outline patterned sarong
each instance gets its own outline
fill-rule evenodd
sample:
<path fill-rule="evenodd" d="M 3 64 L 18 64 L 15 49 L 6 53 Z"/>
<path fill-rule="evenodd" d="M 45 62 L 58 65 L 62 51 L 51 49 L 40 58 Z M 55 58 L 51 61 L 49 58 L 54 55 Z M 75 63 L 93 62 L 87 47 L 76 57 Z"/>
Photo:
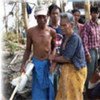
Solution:
<path fill-rule="evenodd" d="M 75 68 L 73 64 L 65 64 L 61 66 L 61 74 L 59 82 L 59 87 L 58 92 L 56 98 L 56 100 L 83 100 L 83 93 L 84 85 L 87 75 L 87 67 L 83 67 L 82 69 L 78 70 Z"/>

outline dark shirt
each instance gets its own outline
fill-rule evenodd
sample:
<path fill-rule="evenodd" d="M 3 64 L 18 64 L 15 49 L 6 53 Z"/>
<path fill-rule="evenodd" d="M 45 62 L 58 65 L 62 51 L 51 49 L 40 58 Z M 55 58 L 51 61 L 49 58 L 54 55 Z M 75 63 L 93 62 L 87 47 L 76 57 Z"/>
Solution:
<path fill-rule="evenodd" d="M 77 34 L 73 33 L 71 37 L 70 37 L 66 43 L 64 48 L 63 49 L 63 44 L 66 38 L 65 36 L 64 36 L 60 51 L 60 54 L 64 56 L 65 59 L 69 60 L 74 64 L 77 69 L 79 69 L 85 66 L 86 66 L 86 62 L 85 58 L 84 49 L 82 44 L 82 40 L 81 39 Z"/>
<path fill-rule="evenodd" d="M 60 26 L 56 27 L 58 28 L 53 28 L 52 25 L 49 25 L 50 27 L 56 30 L 56 33 L 61 34 L 63 33 Z"/>
<path fill-rule="evenodd" d="M 55 46 L 56 47 L 56 51 L 59 55 L 59 51 L 62 41 L 63 37 L 63 33 L 60 26 L 59 26 L 56 28 L 51 27 L 53 26 L 51 25 L 48 26 L 52 28 L 55 30 L 57 34 Z"/>

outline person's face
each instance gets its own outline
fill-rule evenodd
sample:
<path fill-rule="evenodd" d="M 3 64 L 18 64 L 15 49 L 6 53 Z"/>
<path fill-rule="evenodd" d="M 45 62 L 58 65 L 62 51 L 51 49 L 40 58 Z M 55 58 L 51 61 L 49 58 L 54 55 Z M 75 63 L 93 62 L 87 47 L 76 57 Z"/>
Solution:
<path fill-rule="evenodd" d="M 60 21 L 60 25 L 62 30 L 64 34 L 69 35 L 71 30 L 72 30 L 72 26 L 70 22 L 65 18 L 62 18 Z"/>
<path fill-rule="evenodd" d="M 52 9 L 50 16 L 51 20 L 54 22 L 58 22 L 60 17 L 60 13 L 59 9 Z"/>
<path fill-rule="evenodd" d="M 73 15 L 75 19 L 76 22 L 78 22 L 80 18 L 80 13 L 79 12 L 75 12 Z"/>
<path fill-rule="evenodd" d="M 92 11 L 91 16 L 93 20 L 97 20 L 99 16 L 99 14 L 95 12 L 93 12 Z"/>
<path fill-rule="evenodd" d="M 47 16 L 43 15 L 39 15 L 35 17 L 37 21 L 38 25 L 42 26 L 46 24 L 47 22 Z"/>

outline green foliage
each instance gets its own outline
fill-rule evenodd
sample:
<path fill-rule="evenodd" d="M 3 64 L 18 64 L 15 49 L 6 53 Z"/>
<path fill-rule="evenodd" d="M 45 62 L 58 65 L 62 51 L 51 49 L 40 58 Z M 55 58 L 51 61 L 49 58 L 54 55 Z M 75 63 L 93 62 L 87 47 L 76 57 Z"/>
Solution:
<path fill-rule="evenodd" d="M 13 53 L 18 50 L 21 49 L 15 44 L 10 42 L 6 45 L 8 49 L 8 50 Z"/>
<path fill-rule="evenodd" d="M 5 47 L 7 51 L 11 52 L 11 54 L 12 54 L 17 51 L 21 49 L 19 46 L 19 44 L 23 44 L 21 43 L 25 44 L 25 40 L 21 38 L 18 37 L 18 33 L 17 35 L 15 31 L 15 33 L 13 32 L 7 32 L 9 33 L 5 33 L 3 37 L 3 42 L 4 40 Z"/>

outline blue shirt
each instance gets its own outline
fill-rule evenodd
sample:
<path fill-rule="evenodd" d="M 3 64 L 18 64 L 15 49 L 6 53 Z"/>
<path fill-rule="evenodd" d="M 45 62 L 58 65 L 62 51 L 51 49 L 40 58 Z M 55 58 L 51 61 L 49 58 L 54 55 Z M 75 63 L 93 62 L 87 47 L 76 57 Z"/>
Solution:
<path fill-rule="evenodd" d="M 63 41 L 61 47 L 60 54 L 64 56 L 65 59 L 71 60 L 71 61 L 75 66 L 78 70 L 79 69 L 85 66 L 86 66 L 86 62 L 85 58 L 84 49 L 82 44 L 82 40 L 81 39 L 77 34 L 73 33 L 71 37 L 70 37 L 65 45 L 64 49 L 63 50 L 62 46 L 65 40 L 65 36 L 63 39 Z"/>
<path fill-rule="evenodd" d="M 58 34 L 62 34 L 63 33 L 60 26 L 56 27 L 58 28 L 53 28 L 52 25 L 50 25 L 48 26 L 54 29 L 55 29 L 56 33 Z"/>
<path fill-rule="evenodd" d="M 61 27 L 59 26 L 56 28 L 51 27 L 53 26 L 51 25 L 48 26 L 52 28 L 55 30 L 59 38 L 60 37 L 62 37 L 59 41 L 59 45 L 56 41 L 57 44 L 56 45 L 57 49 L 56 47 L 56 51 L 59 55 L 59 51 L 62 41 L 63 35 L 63 33 Z M 61 36 L 59 36 L 59 35 L 60 35 Z M 60 41 L 61 41 L 61 42 L 60 43 Z"/>

